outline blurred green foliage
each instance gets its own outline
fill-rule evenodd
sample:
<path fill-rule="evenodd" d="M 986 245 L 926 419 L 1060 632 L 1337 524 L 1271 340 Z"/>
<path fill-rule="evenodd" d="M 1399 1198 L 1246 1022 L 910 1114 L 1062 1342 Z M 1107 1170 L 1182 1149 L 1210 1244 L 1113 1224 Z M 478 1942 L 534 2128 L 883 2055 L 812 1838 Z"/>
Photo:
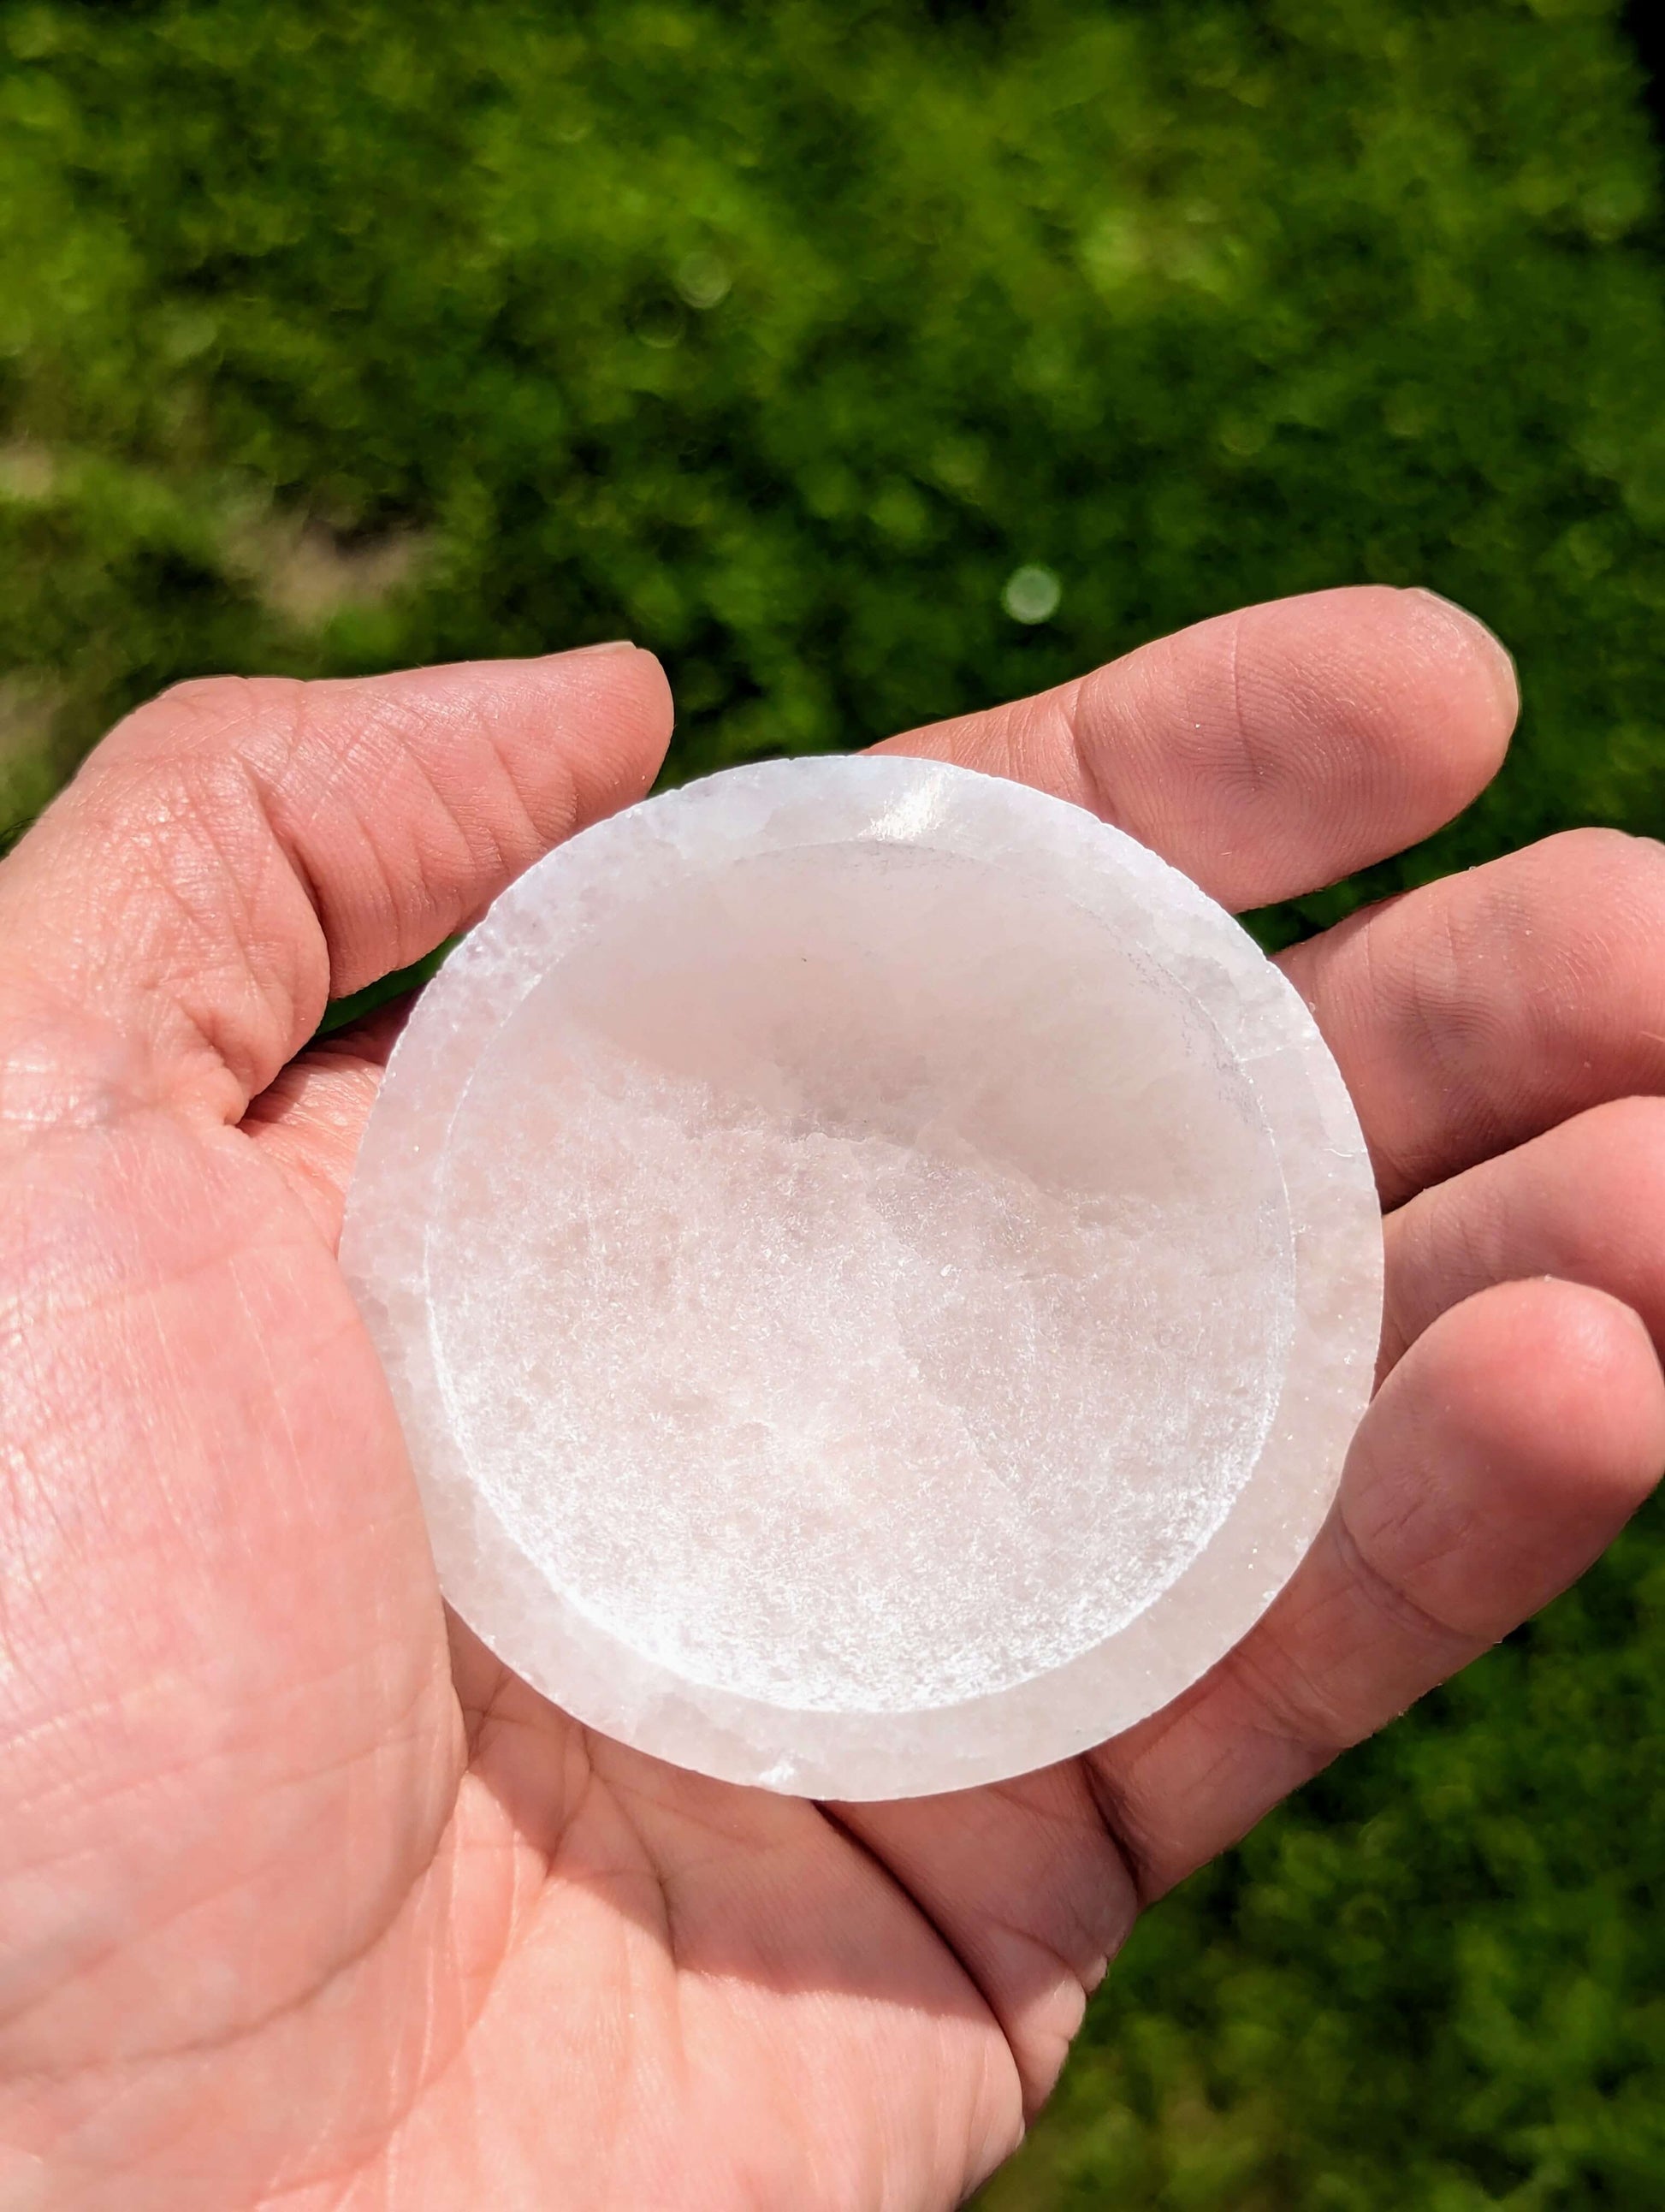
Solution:
<path fill-rule="evenodd" d="M 1357 578 L 1430 583 L 1482 612 L 1520 654 L 1528 708 L 1511 765 L 1475 811 L 1413 856 L 1258 921 L 1281 939 L 1380 891 L 1579 819 L 1658 829 L 1665 818 L 1665 315 L 1656 166 L 1612 0 L 925 0 L 530 3 L 526 0 L 0 3 L 0 818 L 24 817 L 113 715 L 173 678 L 214 669 L 337 672 L 630 635 L 664 655 L 681 702 L 673 775 L 773 750 L 834 748 L 1038 686 L 1226 605 Z M 1662 1742 L 1665 1565 L 1650 1524 L 1570 1600 L 1151 1916 L 1098 2003 L 1058 2104 L 990 2205 L 1203 2212 L 1449 2212 L 1665 2203 Z"/>

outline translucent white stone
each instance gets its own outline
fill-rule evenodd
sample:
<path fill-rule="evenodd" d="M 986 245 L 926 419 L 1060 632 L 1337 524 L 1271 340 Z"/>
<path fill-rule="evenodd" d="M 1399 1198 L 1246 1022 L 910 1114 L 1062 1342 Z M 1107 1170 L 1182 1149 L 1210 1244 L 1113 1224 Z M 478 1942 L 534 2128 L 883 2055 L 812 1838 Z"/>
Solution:
<path fill-rule="evenodd" d="M 1082 811 L 1014 784 L 930 763 L 868 757 L 770 763 L 729 772 L 635 807 L 559 848 L 508 890 L 423 995 L 394 1054 L 351 1190 L 342 1257 L 401 1410 L 447 1595 L 500 1657 L 582 1721 L 667 1759 L 738 1782 L 844 1799 L 923 1794 L 1010 1776 L 1082 1749 L 1167 1702 L 1241 1638 L 1294 1569 L 1323 1518 L 1369 1389 L 1380 1318 L 1381 1222 L 1363 1141 L 1340 1077 L 1301 1001 L 1230 916 L 1149 851 Z"/>

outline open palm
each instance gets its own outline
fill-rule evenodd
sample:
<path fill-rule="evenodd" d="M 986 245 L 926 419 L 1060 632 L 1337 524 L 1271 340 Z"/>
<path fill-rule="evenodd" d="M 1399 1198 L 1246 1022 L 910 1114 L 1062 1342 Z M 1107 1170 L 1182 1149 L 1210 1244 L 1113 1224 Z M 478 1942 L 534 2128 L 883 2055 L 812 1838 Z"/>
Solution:
<path fill-rule="evenodd" d="M 1185 1698 L 1094 1754 L 1003 1787 L 889 1805 L 827 1808 L 703 1781 L 592 1735 L 520 1684 L 443 1613 L 393 1409 L 332 1258 L 343 1191 L 392 1021 L 303 1049 L 325 1004 L 433 947 L 554 842 L 646 790 L 670 730 L 665 682 L 650 656 L 622 648 L 339 684 L 214 681 L 170 693 L 119 728 L 0 873 L 0 2206 L 179 2212 L 757 2207 L 894 2212 L 952 2205 L 1010 2150 L 1054 2079 L 1085 1999 L 1142 1905 L 1571 1580 L 1624 1521 L 1665 1461 L 1665 851 L 1579 832 L 1367 912 L 1287 956 L 1354 1091 L 1389 1213 L 1385 1376 L 1322 1540 L 1261 1626 Z M 1361 588 L 1254 609 L 1200 626 L 1039 699 L 891 742 L 1035 782 L 1112 817 L 1237 907 L 1300 893 L 1406 845 L 1465 804 L 1498 766 L 1515 712 L 1508 662 L 1477 625 L 1427 595 Z"/>

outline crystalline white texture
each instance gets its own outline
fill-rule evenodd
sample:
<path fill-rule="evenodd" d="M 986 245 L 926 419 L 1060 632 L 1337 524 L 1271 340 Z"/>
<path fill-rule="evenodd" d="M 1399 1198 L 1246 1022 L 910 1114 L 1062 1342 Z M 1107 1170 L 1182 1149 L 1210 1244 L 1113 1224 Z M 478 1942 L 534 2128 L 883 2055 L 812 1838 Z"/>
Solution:
<path fill-rule="evenodd" d="M 1380 1312 L 1380 1219 L 1361 1136 L 1336 1070 L 1300 1001 L 1229 916 L 1145 849 L 1079 811 L 1015 785 L 929 763 L 869 757 L 774 763 L 730 772 L 630 810 L 554 853 L 507 893 L 424 995 L 394 1055 L 350 1194 L 343 1259 L 399 1402 L 447 1595 L 501 1657 L 582 1720 L 650 1751 L 726 1778 L 846 1799 L 918 1794 L 1009 1776 L 1081 1749 L 1176 1695 L 1243 1635 L 1293 1569 L 1321 1522 L 1369 1389 Z"/>

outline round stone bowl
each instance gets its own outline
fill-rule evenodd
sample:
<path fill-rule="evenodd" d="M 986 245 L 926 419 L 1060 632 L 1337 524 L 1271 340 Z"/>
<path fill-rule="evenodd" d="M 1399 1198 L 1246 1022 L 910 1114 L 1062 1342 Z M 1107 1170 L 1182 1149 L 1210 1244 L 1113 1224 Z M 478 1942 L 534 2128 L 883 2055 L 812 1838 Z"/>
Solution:
<path fill-rule="evenodd" d="M 866 757 L 772 763 L 730 771 L 646 802 L 574 837 L 513 885 L 424 992 L 393 1054 L 349 1194 L 342 1259 L 401 1414 L 446 1596 L 497 1655 L 579 1720 L 662 1758 L 738 1783 L 845 1800 L 935 1793 L 1012 1776 L 1085 1749 L 1165 1704 L 1241 1638 L 1294 1570 L 1322 1524 L 1370 1386 L 1382 1302 L 1380 1214 L 1357 1117 L 1304 1005 L 1233 920 L 1152 852 L 1081 811 L 1016 784 L 921 760 Z"/>

